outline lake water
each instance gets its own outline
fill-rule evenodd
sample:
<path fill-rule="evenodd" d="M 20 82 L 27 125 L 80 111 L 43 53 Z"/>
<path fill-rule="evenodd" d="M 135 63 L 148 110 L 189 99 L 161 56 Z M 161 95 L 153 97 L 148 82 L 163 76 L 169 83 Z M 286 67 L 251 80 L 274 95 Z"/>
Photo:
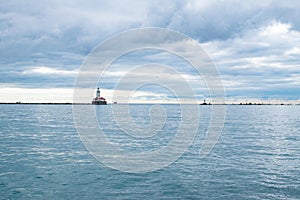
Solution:
<path fill-rule="evenodd" d="M 109 168 L 104 165 L 91 156 L 81 141 L 76 129 L 73 117 L 72 106 L 68 105 L 0 105 L 0 155 L 0 199 L 300 199 L 300 106 L 247 106 L 231 105 L 227 106 L 227 115 L 222 135 L 212 151 L 204 158 L 199 158 L 199 152 L 209 121 L 210 106 L 201 106 L 201 120 L 198 133 L 190 147 L 180 158 L 170 165 L 157 171 L 145 173 L 128 173 Z M 109 139 L 117 143 L 127 151 L 147 151 L 147 148 L 157 148 L 161 145 L 167 145 L 178 125 L 181 112 L 177 112 L 178 106 L 174 105 L 163 106 L 168 116 L 163 130 L 159 136 L 154 136 L 144 144 L 137 144 L 122 136 L 119 128 L 113 121 L 110 105 L 96 108 L 99 122 L 107 134 Z M 152 105 L 131 105 L 133 120 L 139 123 L 151 123 L 148 110 Z"/>

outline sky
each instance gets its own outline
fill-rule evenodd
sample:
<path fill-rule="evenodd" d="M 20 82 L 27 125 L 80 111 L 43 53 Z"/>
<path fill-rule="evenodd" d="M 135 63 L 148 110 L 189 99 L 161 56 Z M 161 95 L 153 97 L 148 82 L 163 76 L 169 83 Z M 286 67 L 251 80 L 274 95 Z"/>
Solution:
<path fill-rule="evenodd" d="M 242 1 L 236 0 L 185 0 L 141 1 L 133 0 L 115 1 L 77 0 L 24 1 L 12 0 L 8 1 L 0 0 L 0 102 L 73 102 L 73 91 L 76 77 L 85 59 L 95 47 L 115 35 L 130 29 L 152 27 L 166 28 L 177 31 L 197 41 L 205 51 L 219 71 L 225 89 L 227 102 L 285 102 L 300 103 L 300 2 L 296 0 L 275 1 L 267 0 Z M 176 68 L 189 82 L 194 89 L 199 100 L 210 99 L 209 94 L 202 80 L 193 73 L 188 65 L 169 53 L 147 50 L 142 52 L 138 51 L 124 56 L 116 61 L 106 73 L 101 83 L 101 92 L 110 102 L 114 99 L 113 94 L 117 80 L 138 64 L 149 64 L 149 60 Z M 137 102 L 170 102 L 175 101 L 171 91 L 154 84 L 138 88 L 132 101 Z M 169 77 L 168 73 L 161 71 L 159 73 Z M 115 101 L 123 101 L 116 97 Z"/>

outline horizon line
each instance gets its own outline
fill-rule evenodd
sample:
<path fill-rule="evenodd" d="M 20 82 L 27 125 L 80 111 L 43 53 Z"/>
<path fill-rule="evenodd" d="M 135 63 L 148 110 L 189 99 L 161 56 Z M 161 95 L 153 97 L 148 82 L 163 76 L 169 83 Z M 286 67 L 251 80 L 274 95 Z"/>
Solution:
<path fill-rule="evenodd" d="M 300 105 L 300 103 L 256 103 L 249 102 L 233 103 L 189 103 L 156 103 L 152 102 L 144 103 L 116 103 L 112 102 L 114 103 L 109 103 L 106 105 L 152 105 L 156 104 L 167 105 L 202 105 L 206 106 L 215 105 Z M 91 103 L 79 103 L 61 102 L 0 102 L 0 105 L 95 105 Z"/>

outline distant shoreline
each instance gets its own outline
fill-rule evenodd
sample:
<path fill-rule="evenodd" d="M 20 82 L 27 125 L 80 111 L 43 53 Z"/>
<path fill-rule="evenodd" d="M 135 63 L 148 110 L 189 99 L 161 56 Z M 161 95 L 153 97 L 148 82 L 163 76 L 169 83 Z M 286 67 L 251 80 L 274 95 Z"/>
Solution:
<path fill-rule="evenodd" d="M 2 102 L 0 102 L 0 106 L 1 104 L 4 105 L 2 104 L 15 105 L 91 105 L 93 104 L 87 103 L 22 103 L 18 102 L 14 103 Z"/>
<path fill-rule="evenodd" d="M 16 103 L 8 102 L 0 102 L 0 105 L 94 105 L 90 103 L 67 103 L 69 102 L 63 103 L 30 103 L 14 102 Z M 281 103 L 271 104 L 253 103 L 238 103 L 212 104 L 206 104 L 200 103 L 196 105 L 200 105 L 206 106 L 215 105 L 241 105 L 254 106 L 273 105 L 300 105 L 300 104 Z M 179 104 L 165 103 L 130 103 L 128 104 L 135 105 L 151 105 L 155 104 L 168 105 L 177 105 Z M 123 105 L 127 104 L 125 103 L 119 103 L 117 104 Z M 114 103 L 108 103 L 108 105 L 112 104 Z M 196 104 L 192 104 L 190 105 L 194 105 Z M 190 104 L 185 104 L 188 105 Z"/>

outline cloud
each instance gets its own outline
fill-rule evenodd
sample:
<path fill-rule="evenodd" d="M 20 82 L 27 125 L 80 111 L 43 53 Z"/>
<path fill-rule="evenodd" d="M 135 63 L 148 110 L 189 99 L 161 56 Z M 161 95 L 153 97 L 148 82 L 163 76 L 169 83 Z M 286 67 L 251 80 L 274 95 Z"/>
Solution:
<path fill-rule="evenodd" d="M 292 98 L 299 97 L 299 67 L 300 23 L 299 16 L 300 2 L 291 0 L 283 1 L 249 1 L 231 0 L 225 1 L 219 0 L 203 1 L 193 0 L 175 1 L 171 0 L 163 1 L 137 1 L 133 0 L 117 1 L 101 1 L 83 0 L 75 1 L 67 0 L 62 2 L 57 0 L 44 2 L 31 0 L 23 1 L 12 0 L 1 2 L 0 15 L 0 84 L 11 84 L 17 87 L 38 88 L 52 87 L 67 88 L 73 87 L 74 78 L 84 59 L 96 45 L 115 34 L 128 29 L 153 26 L 173 29 L 187 35 L 200 42 L 220 71 L 229 96 L 242 96 L 249 95 L 256 98 L 263 96 L 275 96 L 279 98 Z M 125 71 L 118 68 L 111 71 L 102 87 L 112 89 L 119 75 L 128 70 L 134 65 L 154 60 L 166 65 L 170 64 L 194 84 L 194 88 L 199 89 L 199 95 L 203 95 L 201 87 L 196 84 L 199 80 L 183 62 L 163 52 L 155 52 L 151 55 L 146 53 L 134 54 L 120 62 Z M 144 59 L 133 61 L 139 57 Z"/>
<path fill-rule="evenodd" d="M 115 34 L 132 28 L 145 27 L 149 26 L 170 28 L 181 32 L 201 42 L 227 39 L 250 27 L 257 27 L 271 20 L 288 21 L 291 23 L 299 30 L 300 25 L 296 14 L 297 6 L 287 6 L 290 4 L 295 4 L 295 2 L 275 3 L 271 1 L 254 1 L 248 2 L 232 0 L 226 1 L 213 0 L 211 1 L 199 1 L 195 0 L 187 1 L 140 1 L 128 0 L 120 2 L 112 1 L 74 1 L 68 0 L 63 2 L 56 0 L 45 2 L 29 0 L 30 1 L 22 2 L 16 0 L 12 0 L 7 2 L 3 2 L 0 11 L 0 26 L 1 30 L 0 35 L 1 40 L 0 47 L 3 56 L 8 61 L 23 60 L 28 60 L 33 53 L 62 52 L 71 52 L 85 54 L 89 53 L 92 48 L 100 42 L 109 37 Z"/>
<path fill-rule="evenodd" d="M 300 63 L 300 53 L 297 48 L 300 44 L 300 32 L 294 29 L 291 24 L 274 21 L 271 22 L 255 29 L 246 30 L 237 37 L 221 41 L 214 41 L 206 43 L 203 45 L 210 56 L 221 72 L 227 92 L 232 95 L 245 93 L 254 96 L 281 94 L 283 98 L 300 98 L 299 93 L 299 89 Z"/>
<path fill-rule="evenodd" d="M 146 6 L 149 2 L 144 5 L 135 1 L 135 6 L 132 6 L 133 1 L 123 1 L 118 3 L 111 1 L 72 1 L 68 0 L 63 2 L 57 0 L 46 2 L 33 1 L 21 2 L 13 0 L 2 4 L 0 11 L 1 30 L 0 35 L 1 40 L 0 47 L 1 51 L 8 61 L 22 60 L 26 60 L 30 58 L 32 53 L 63 52 L 88 53 L 95 45 L 111 35 L 123 30 L 134 27 L 138 27 L 142 22 Z M 14 58 L 9 59 L 13 54 Z M 136 5 L 140 9 L 135 9 Z"/>
<path fill-rule="evenodd" d="M 71 88 L 46 88 L 48 89 L 40 88 L 24 88 L 16 87 L 12 85 L 6 86 L 1 85 L 1 97 L 0 102 L 11 102 L 16 103 L 14 102 L 20 101 L 24 103 L 59 103 L 72 102 L 73 89 Z"/>
<path fill-rule="evenodd" d="M 27 75 L 40 75 L 53 76 L 51 75 L 60 76 L 72 76 L 77 75 L 78 71 L 76 70 L 70 70 L 56 69 L 48 67 L 42 66 L 38 66 L 36 67 L 30 68 L 23 71 L 22 74 Z"/>

